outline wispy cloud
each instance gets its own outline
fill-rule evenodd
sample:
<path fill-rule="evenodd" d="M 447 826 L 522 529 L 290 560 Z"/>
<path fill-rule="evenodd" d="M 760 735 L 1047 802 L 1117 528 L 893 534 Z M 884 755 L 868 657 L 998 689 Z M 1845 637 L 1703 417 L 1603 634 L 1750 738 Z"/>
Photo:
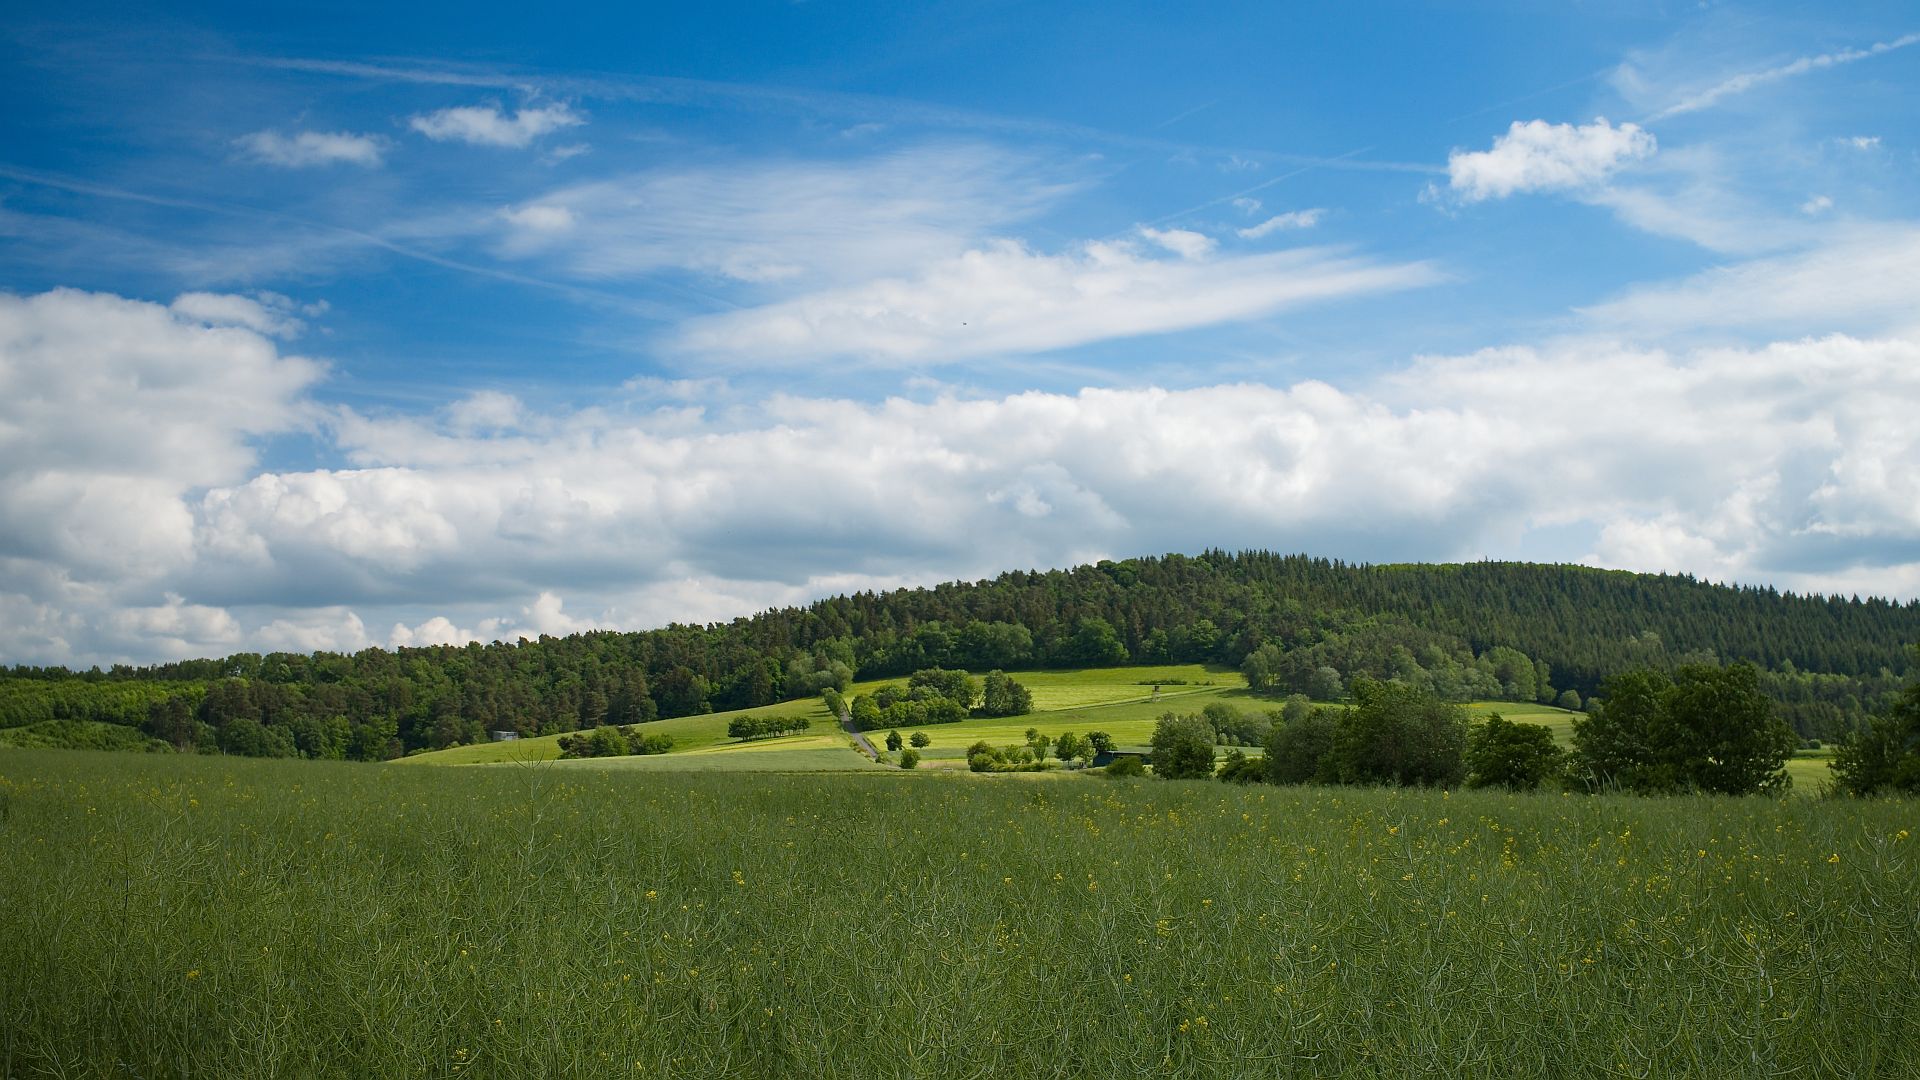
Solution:
<path fill-rule="evenodd" d="M 1774 82 L 1874 57 L 1920 43 L 1920 33 L 1910 33 L 1895 39 L 1865 47 L 1803 57 L 1782 65 L 1738 74 L 1683 98 L 1649 116 L 1646 122 L 1652 123 L 1711 107 L 1728 98 Z"/>
<path fill-rule="evenodd" d="M 1274 216 L 1258 224 L 1237 230 L 1237 235 L 1244 239 L 1259 239 L 1278 231 L 1313 228 L 1325 214 L 1324 208 L 1313 208 L 1303 210 L 1291 211 Z"/>
<path fill-rule="evenodd" d="M 1425 262 L 1383 263 L 1321 248 L 1211 260 L 1184 236 L 1166 245 L 1190 251 L 1170 259 L 1149 257 L 1130 242 L 1090 242 L 1056 254 L 1040 253 L 1016 241 L 999 241 L 929 265 L 910 277 L 887 279 L 689 322 L 677 342 L 680 350 L 721 362 L 792 363 L 833 356 L 849 356 L 880 364 L 911 365 L 951 362 L 972 357 L 1035 353 L 1091 343 L 1258 318 L 1300 305 L 1427 285 L 1441 279 L 1438 271 Z"/>
<path fill-rule="evenodd" d="M 290 168 L 312 167 L 344 163 L 376 168 L 383 163 L 384 141 L 375 136 L 342 132 L 301 131 L 289 136 L 273 130 L 262 130 L 242 136 L 234 141 L 248 159 L 259 163 Z"/>
<path fill-rule="evenodd" d="M 410 128 L 436 141 L 457 141 L 477 145 L 511 148 L 524 148 L 540 137 L 553 131 L 582 124 L 585 120 L 563 103 L 546 106 L 519 109 L 509 117 L 498 105 L 464 106 L 449 108 L 411 118 Z"/>

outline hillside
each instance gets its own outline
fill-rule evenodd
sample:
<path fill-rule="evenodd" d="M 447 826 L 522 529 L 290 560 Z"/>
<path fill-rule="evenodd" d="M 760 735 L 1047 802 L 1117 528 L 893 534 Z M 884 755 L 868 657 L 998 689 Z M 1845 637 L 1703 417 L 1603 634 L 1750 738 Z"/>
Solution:
<path fill-rule="evenodd" d="M 1849 731 L 1902 684 L 1920 636 L 1920 604 L 1725 587 L 1687 577 L 1517 563 L 1370 566 L 1296 555 L 1212 552 L 1115 561 L 1058 571 L 1013 571 L 989 580 L 837 597 L 706 626 L 675 625 L 636 633 L 598 632 L 505 644 L 366 650 L 353 654 L 250 654 L 106 671 L 15 667 L 0 677 L 0 729 L 71 720 L 120 724 L 175 744 L 249 755 L 378 759 L 483 741 L 496 729 L 537 737 L 587 727 L 755 708 L 815 696 L 824 686 L 901 675 L 922 667 L 1053 669 L 1149 664 L 1214 664 L 1236 669 L 1263 648 L 1269 689 L 1314 692 L 1359 676 L 1403 679 L 1457 700 L 1566 701 L 1590 697 L 1610 673 L 1641 665 L 1665 668 L 1700 658 L 1752 661 L 1766 670 L 1766 688 L 1801 735 L 1826 738 Z"/>

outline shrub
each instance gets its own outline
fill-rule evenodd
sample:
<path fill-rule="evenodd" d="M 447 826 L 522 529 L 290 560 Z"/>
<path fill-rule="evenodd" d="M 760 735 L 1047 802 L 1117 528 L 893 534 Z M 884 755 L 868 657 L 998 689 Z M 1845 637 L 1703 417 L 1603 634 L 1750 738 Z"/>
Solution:
<path fill-rule="evenodd" d="M 1152 739 L 1154 769 L 1157 776 L 1169 779 L 1207 779 L 1214 775 L 1214 730 L 1204 717 L 1166 713 L 1157 723 Z"/>
<path fill-rule="evenodd" d="M 1470 773 L 1470 787 L 1502 786 L 1515 791 L 1534 790 L 1558 772 L 1565 754 L 1555 743 L 1551 730 L 1543 725 L 1508 722 L 1496 712 L 1469 735 L 1465 761 Z"/>
<path fill-rule="evenodd" d="M 1103 774 L 1110 778 L 1140 777 L 1146 775 L 1146 768 L 1139 758 L 1134 756 L 1123 756 L 1116 759 L 1104 768 Z"/>
<path fill-rule="evenodd" d="M 931 741 L 931 736 L 927 733 L 923 731 L 914 731 L 909 739 L 911 746 L 918 748 L 924 748 L 930 745 Z"/>
<path fill-rule="evenodd" d="M 917 768 L 921 758 L 917 750 L 908 749 L 902 752 L 899 762 L 899 768 L 909 770 Z"/>

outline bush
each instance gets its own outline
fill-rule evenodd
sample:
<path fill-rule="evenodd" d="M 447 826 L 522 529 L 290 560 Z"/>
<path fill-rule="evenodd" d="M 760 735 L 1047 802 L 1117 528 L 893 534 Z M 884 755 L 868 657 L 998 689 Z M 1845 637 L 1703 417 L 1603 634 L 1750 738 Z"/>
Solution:
<path fill-rule="evenodd" d="M 674 744 L 672 737 L 664 733 L 641 733 L 626 725 L 604 726 L 573 735 L 561 736 L 558 742 L 561 758 L 582 758 L 664 754 L 670 751 Z"/>
<path fill-rule="evenodd" d="M 1277 784 L 1332 783 L 1336 779 L 1330 754 L 1336 729 L 1342 713 L 1339 709 L 1305 706 L 1305 698 L 1299 698 L 1299 706 L 1290 698 L 1285 712 L 1289 718 L 1274 726 L 1265 742 L 1266 757 L 1263 763 L 1268 782 Z"/>
<path fill-rule="evenodd" d="M 924 748 L 930 745 L 931 741 L 931 736 L 927 733 L 923 731 L 914 731 L 909 739 L 911 746 L 917 748 Z"/>
<path fill-rule="evenodd" d="M 1265 781 L 1265 772 L 1263 762 L 1249 758 L 1242 750 L 1234 749 L 1227 753 L 1226 760 L 1217 775 L 1220 780 L 1231 783 L 1248 784 Z"/>
<path fill-rule="evenodd" d="M 887 733 L 885 740 L 886 749 L 890 752 L 900 751 L 904 744 L 904 740 L 898 730 L 892 730 Z"/>
<path fill-rule="evenodd" d="M 997 669 L 988 673 L 985 679 L 980 712 L 983 716 L 996 717 L 1023 715 L 1032 712 L 1032 694 L 1023 686 Z"/>
<path fill-rule="evenodd" d="M 1726 794 L 1742 794 L 1784 788 L 1789 782 L 1783 766 L 1798 740 L 1759 688 L 1759 673 L 1750 664 L 1727 665 L 1685 665 L 1671 675 L 1649 669 L 1626 672 L 1606 680 L 1603 704 L 1589 716 L 1575 720 L 1573 737 L 1581 769 L 1594 784 L 1638 792 L 1697 791 Z"/>
<path fill-rule="evenodd" d="M 1191 715 L 1181 716 L 1170 712 L 1160 717 L 1152 737 L 1154 774 L 1167 779 L 1209 779 L 1214 774 L 1214 729 L 1204 717 Z"/>
<path fill-rule="evenodd" d="M 1466 760 L 1470 775 L 1470 787 L 1501 786 L 1514 791 L 1532 791 L 1558 773 L 1565 754 L 1555 743 L 1551 730 L 1543 725 L 1508 722 L 1496 712 L 1469 735 Z"/>
<path fill-rule="evenodd" d="M 902 752 L 899 762 L 899 768 L 909 770 L 917 768 L 921 758 L 917 750 L 908 749 Z"/>
<path fill-rule="evenodd" d="M 805 730 L 811 726 L 811 719 L 804 716 L 740 716 L 730 721 L 727 730 L 730 737 L 741 740 L 749 740 L 779 736 Z"/>
<path fill-rule="evenodd" d="M 1398 683 L 1355 679 L 1351 691 L 1356 704 L 1338 719 L 1330 754 L 1335 778 L 1346 784 L 1453 785 L 1464 779 L 1464 753 L 1468 724 L 1465 708 L 1445 703 L 1434 694 Z"/>
<path fill-rule="evenodd" d="M 1146 768 L 1139 758 L 1134 756 L 1123 756 L 1116 759 L 1104 768 L 1103 774 L 1110 778 L 1139 777 L 1146 775 Z"/>

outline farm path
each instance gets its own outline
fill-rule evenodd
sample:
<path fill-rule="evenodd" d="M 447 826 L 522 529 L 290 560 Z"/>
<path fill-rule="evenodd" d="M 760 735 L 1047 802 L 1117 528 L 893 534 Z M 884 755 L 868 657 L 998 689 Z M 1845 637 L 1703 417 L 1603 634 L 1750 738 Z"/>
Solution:
<path fill-rule="evenodd" d="M 841 725 L 846 732 L 851 735 L 864 753 L 874 760 L 879 760 L 879 753 L 863 731 L 856 729 L 849 714 L 843 714 L 840 719 Z"/>

